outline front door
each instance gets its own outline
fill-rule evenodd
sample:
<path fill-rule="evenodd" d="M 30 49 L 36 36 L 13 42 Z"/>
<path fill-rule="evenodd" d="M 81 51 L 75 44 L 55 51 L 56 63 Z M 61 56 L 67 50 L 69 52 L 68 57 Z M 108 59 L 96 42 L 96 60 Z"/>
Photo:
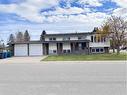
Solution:
<path fill-rule="evenodd" d="M 57 43 L 57 54 L 62 54 L 63 50 L 63 43 Z"/>

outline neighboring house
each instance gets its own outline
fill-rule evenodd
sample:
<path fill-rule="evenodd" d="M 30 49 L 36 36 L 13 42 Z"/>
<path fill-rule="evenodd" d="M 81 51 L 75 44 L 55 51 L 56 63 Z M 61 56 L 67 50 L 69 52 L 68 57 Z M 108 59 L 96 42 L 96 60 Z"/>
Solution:
<path fill-rule="evenodd" d="M 12 47 L 13 45 L 13 50 L 14 56 L 39 56 L 43 55 L 60 54 L 85 54 L 102 53 L 108 53 L 109 51 L 110 43 L 108 39 L 106 38 L 100 39 L 99 38 L 97 42 L 95 35 L 96 33 L 94 30 L 93 32 L 83 33 L 73 33 L 57 34 L 45 34 L 41 35 L 42 39 L 41 41 L 35 41 L 23 42 L 19 42 L 11 43 Z"/>

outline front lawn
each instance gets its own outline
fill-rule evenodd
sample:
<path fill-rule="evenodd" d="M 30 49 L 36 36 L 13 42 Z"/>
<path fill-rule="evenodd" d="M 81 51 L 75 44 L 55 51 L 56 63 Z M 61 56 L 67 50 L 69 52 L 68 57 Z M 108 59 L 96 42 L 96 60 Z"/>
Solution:
<path fill-rule="evenodd" d="M 100 60 L 127 60 L 127 54 L 119 54 L 121 55 L 113 54 L 99 54 L 85 55 L 76 55 L 72 54 L 74 55 L 71 54 L 69 55 L 51 55 L 41 61 L 92 61 L 97 60 L 95 61 Z"/>

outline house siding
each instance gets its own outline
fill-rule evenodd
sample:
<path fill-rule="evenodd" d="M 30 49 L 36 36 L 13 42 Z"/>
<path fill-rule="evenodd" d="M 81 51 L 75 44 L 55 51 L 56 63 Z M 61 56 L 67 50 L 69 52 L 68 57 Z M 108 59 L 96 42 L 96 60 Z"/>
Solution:
<path fill-rule="evenodd" d="M 57 47 L 56 43 L 49 43 L 49 54 L 56 54 L 57 52 Z M 55 53 L 52 51 L 56 51 L 56 53 Z"/>

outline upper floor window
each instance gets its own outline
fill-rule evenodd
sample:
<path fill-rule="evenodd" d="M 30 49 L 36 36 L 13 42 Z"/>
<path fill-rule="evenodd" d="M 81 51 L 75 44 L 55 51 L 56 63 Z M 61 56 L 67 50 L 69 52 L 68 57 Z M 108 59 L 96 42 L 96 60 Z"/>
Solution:
<path fill-rule="evenodd" d="M 91 36 L 91 42 L 93 42 L 93 36 Z"/>
<path fill-rule="evenodd" d="M 101 37 L 98 36 L 97 39 L 98 42 L 101 42 Z"/>
<path fill-rule="evenodd" d="M 53 38 L 49 38 L 50 42 L 52 39 Z"/>
<path fill-rule="evenodd" d="M 64 37 L 63 40 L 70 40 L 70 37 Z"/>
<path fill-rule="evenodd" d="M 54 36 L 53 38 L 49 38 L 50 41 L 55 41 L 56 39 Z"/>
<path fill-rule="evenodd" d="M 97 42 L 96 36 L 94 36 L 94 42 Z"/>
<path fill-rule="evenodd" d="M 81 40 L 82 38 L 83 37 L 78 37 L 78 40 Z"/>
<path fill-rule="evenodd" d="M 56 38 L 53 38 L 53 40 L 56 40 Z"/>

